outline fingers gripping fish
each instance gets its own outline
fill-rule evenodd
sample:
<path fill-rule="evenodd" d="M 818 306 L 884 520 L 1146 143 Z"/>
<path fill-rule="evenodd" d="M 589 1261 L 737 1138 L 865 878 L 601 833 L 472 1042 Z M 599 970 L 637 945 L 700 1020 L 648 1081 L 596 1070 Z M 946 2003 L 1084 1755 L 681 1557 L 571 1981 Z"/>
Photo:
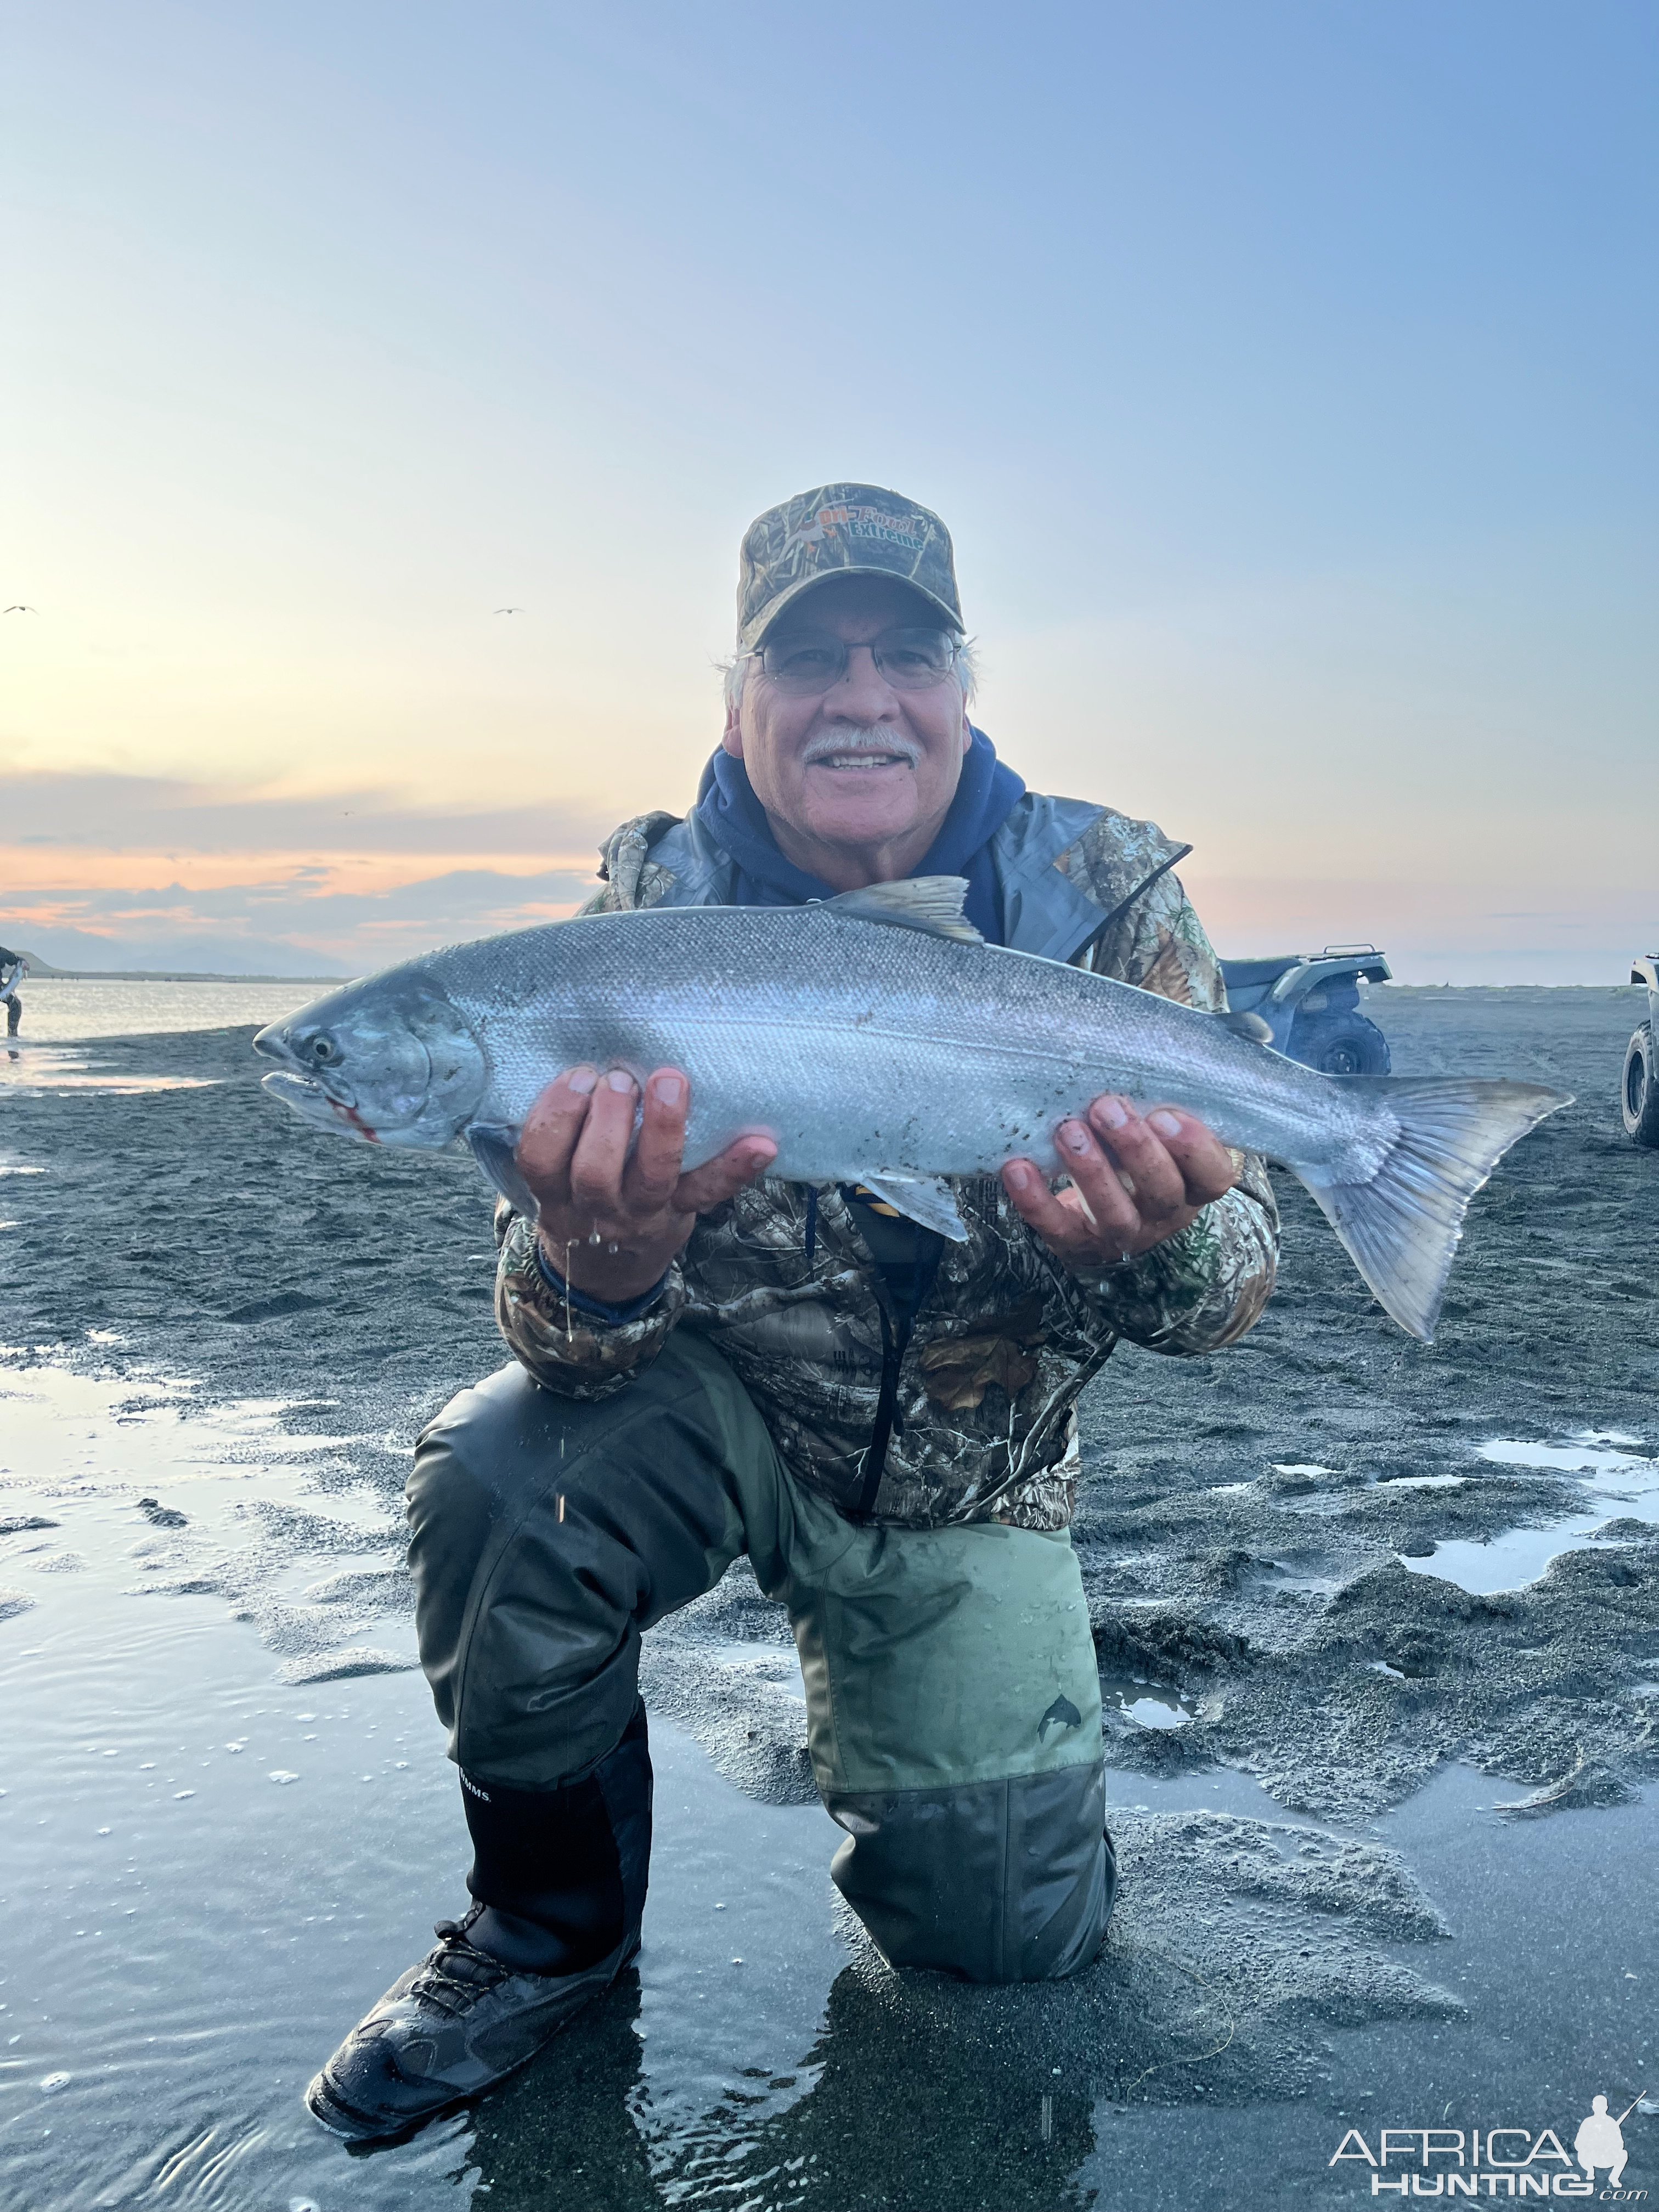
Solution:
<path fill-rule="evenodd" d="M 750 1133 L 775 1141 L 775 1178 L 814 1183 L 862 1182 L 910 1218 L 959 1241 L 965 1234 L 948 1179 L 990 1176 L 1020 1157 L 1057 1176 L 1056 1127 L 1108 1087 L 1141 1104 L 1173 1103 L 1202 1118 L 1225 1143 L 1276 1159 L 1307 1186 L 1385 1310 L 1413 1336 L 1430 1338 L 1468 1203 L 1507 1149 L 1569 1097 L 1538 1084 L 1453 1078 L 1328 1077 L 1257 1042 L 1254 1017 L 1206 1014 L 1091 972 L 986 944 L 962 915 L 963 880 L 937 878 L 878 885 L 795 908 L 675 908 L 585 916 L 439 951 L 339 990 L 258 1034 L 254 1048 L 277 1065 L 264 1084 L 312 1121 L 391 1146 L 437 1151 L 465 1139 L 495 1185 L 533 1215 L 514 1153 L 530 1104 L 559 1070 L 580 1061 L 627 1068 L 639 1081 L 665 1063 L 686 1071 L 693 1096 L 684 1164 L 693 1169 Z"/>

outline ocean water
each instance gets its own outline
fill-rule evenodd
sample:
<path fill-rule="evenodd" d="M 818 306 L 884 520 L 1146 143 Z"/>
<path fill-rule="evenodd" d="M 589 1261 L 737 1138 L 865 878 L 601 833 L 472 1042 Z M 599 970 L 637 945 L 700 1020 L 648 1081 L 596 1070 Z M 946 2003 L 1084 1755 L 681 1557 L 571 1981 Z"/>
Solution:
<path fill-rule="evenodd" d="M 331 986 L 324 980 L 285 982 L 82 981 L 28 978 L 19 988 L 24 1013 L 18 1042 L 60 1043 L 124 1036 L 164 1034 L 269 1023 L 321 995 Z"/>

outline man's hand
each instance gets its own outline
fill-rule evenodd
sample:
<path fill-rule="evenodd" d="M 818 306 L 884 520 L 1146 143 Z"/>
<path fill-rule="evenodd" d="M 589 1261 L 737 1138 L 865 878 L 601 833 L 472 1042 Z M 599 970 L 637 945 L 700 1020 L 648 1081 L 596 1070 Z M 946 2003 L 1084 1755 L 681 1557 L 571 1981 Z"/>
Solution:
<path fill-rule="evenodd" d="M 679 1069 L 660 1067 L 647 1079 L 638 1140 L 629 1157 L 640 1091 L 627 1072 L 580 1066 L 566 1071 L 538 1097 L 526 1118 L 517 1150 L 517 1164 L 540 1205 L 540 1244 L 547 1261 L 572 1286 L 606 1304 L 624 1304 L 653 1288 L 689 1238 L 697 1213 L 719 1206 L 761 1175 L 776 1155 L 777 1146 L 763 1135 L 741 1139 L 720 1156 L 687 1175 L 681 1172 L 690 1100 L 690 1081 Z"/>
<path fill-rule="evenodd" d="M 1152 1249 L 1187 1227 L 1205 1206 L 1226 1193 L 1237 1179 L 1233 1158 L 1204 1123 L 1182 1109 L 1161 1106 L 1143 1117 L 1121 1097 L 1106 1093 L 1092 1101 L 1086 1119 L 1067 1119 L 1057 1130 L 1057 1150 L 1073 1186 L 1057 1194 L 1030 1160 L 1012 1160 L 1003 1170 L 1004 1185 L 1020 1215 L 1065 1263 L 1079 1269 L 1114 1266 Z"/>

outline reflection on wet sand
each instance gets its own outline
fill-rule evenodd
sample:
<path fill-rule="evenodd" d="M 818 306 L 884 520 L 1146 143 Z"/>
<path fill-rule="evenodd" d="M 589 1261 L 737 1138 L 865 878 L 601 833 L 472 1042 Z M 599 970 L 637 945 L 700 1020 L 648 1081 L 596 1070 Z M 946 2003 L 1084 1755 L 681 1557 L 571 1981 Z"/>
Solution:
<path fill-rule="evenodd" d="M 157 1091 L 215 1087 L 218 1079 L 127 1072 L 110 1072 L 108 1063 L 90 1060 L 70 1049 L 33 1045 L 22 1048 L 9 1047 L 0 1066 L 0 1086 L 40 1097 L 52 1097 L 75 1091 L 104 1091 L 120 1098 Z"/>
<path fill-rule="evenodd" d="M 1469 1592 L 1486 1593 L 1525 1588 L 1543 1577 L 1554 1560 L 1570 1551 L 1627 1547 L 1628 1535 L 1641 1530 L 1619 1531 L 1612 1516 L 1633 1524 L 1659 1524 L 1659 1460 L 1619 1448 L 1641 1442 L 1632 1435 L 1594 1433 L 1559 1444 L 1506 1440 L 1493 1440 L 1480 1446 L 1480 1456 L 1490 1463 L 1580 1475 L 1586 1510 L 1549 1519 L 1542 1525 L 1518 1524 L 1476 1540 L 1440 1540 L 1424 1556 L 1405 1559 L 1413 1571 L 1449 1580 Z"/>
<path fill-rule="evenodd" d="M 996 2205 L 1000 2212 L 1065 2212 L 1088 2201 L 1072 2179 L 1095 2145 L 1093 2083 L 1009 2062 L 988 2038 L 962 2036 L 957 2021 L 896 2008 L 852 1966 L 833 1984 L 821 2033 L 801 2063 L 817 2080 L 785 2110 L 750 2118 L 751 2086 L 737 2084 L 689 2136 L 652 2148 L 648 2092 L 641 2066 L 636 1978 L 617 1990 L 585 2033 L 550 2050 L 472 2116 L 469 2148 L 497 2212 L 656 2212 L 667 2206 L 880 2206 L 894 2212 L 939 2212 L 939 2207 Z"/>
<path fill-rule="evenodd" d="M 1419 1942 L 1444 1935 L 1437 1914 L 1392 1853 L 1223 1814 L 1163 1814 L 1145 1820 L 1118 1815 L 1138 1881 L 1097 1963 L 1067 1982 L 1008 1989 L 967 1985 L 930 1973 L 894 1974 L 860 1936 L 849 1932 L 852 1960 L 834 1979 L 817 2038 L 787 2071 L 748 2072 L 689 2124 L 659 2122 L 633 1984 L 614 1994 L 592 2035 L 557 2045 L 470 2118 L 471 2145 L 495 2212 L 706 2205 L 884 2207 L 884 2212 L 936 2212 L 943 2205 L 1046 2212 L 1095 2201 L 1079 2178 L 1109 2115 L 1201 2101 L 1218 2109 L 1307 2094 L 1322 2065 L 1314 2025 L 1381 2017 L 1455 2020 L 1462 2005 L 1357 1942 L 1342 1922 Z M 1294 1899 L 1321 1899 L 1335 1922 L 1317 1938 L 1295 1926 Z"/>

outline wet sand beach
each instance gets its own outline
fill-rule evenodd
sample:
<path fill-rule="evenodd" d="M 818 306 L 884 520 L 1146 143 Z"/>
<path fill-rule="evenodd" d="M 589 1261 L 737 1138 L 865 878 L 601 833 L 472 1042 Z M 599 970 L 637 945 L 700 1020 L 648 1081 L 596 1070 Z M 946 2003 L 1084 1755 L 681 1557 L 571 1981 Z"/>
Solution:
<path fill-rule="evenodd" d="M 1150 2208 L 1371 2200 L 1364 2162 L 1328 2163 L 1350 2128 L 1553 2129 L 1567 2145 L 1596 2092 L 1628 2105 L 1629 2186 L 1659 2189 L 1652 1866 L 1659 1817 L 1659 1158 L 1624 1143 L 1614 1087 L 1639 995 L 1626 990 L 1388 990 L 1373 1000 L 1401 1071 L 1538 1076 L 1578 1096 L 1507 1158 L 1474 1206 L 1435 1346 L 1417 1346 L 1385 1321 L 1301 1189 L 1279 1175 L 1286 1254 L 1279 1292 L 1244 1346 L 1188 1364 L 1122 1349 L 1084 1402 L 1088 1477 L 1077 1531 L 1106 1688 L 1121 1900 L 1101 1960 L 1068 1985 L 991 1991 L 890 1973 L 837 1907 L 826 1869 L 838 1834 L 812 1798 L 787 1628 L 743 1570 L 653 1639 L 644 1674 L 659 1779 L 654 1881 L 637 1974 L 501 2094 L 398 2148 L 348 2154 L 305 2118 L 299 2092 L 337 2039 L 461 1903 L 465 1832 L 414 1650 L 398 1516 L 410 1443 L 428 1413 L 503 1356 L 490 1319 L 490 1195 L 468 1159 L 404 1158 L 316 1136 L 261 1096 L 246 1026 L 74 1038 L 72 1010 L 0 1064 L 0 1682 L 5 1706 L 0 2204 L 33 2207 L 599 2207 Z"/>

